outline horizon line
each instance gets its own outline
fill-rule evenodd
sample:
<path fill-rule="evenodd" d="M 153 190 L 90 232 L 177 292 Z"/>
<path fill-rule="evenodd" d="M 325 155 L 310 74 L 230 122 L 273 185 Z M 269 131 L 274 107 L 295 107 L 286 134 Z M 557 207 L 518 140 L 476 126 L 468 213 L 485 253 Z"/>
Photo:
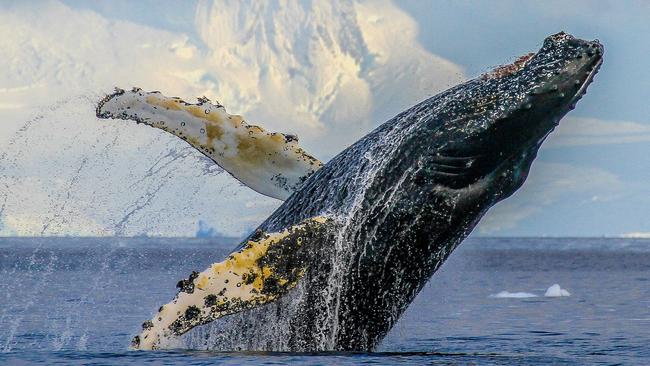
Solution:
<path fill-rule="evenodd" d="M 7 239 L 41 239 L 50 238 L 73 239 L 161 239 L 222 239 L 243 240 L 248 236 L 215 236 L 207 237 L 185 236 L 160 236 L 154 235 L 150 236 L 146 235 L 122 236 L 111 235 L 101 236 L 88 236 L 66 235 L 36 235 L 32 236 L 28 235 L 8 236 L 0 235 L 0 240 Z M 467 239 L 477 238 L 486 239 L 650 239 L 650 235 L 646 236 L 626 236 L 626 234 L 622 234 L 617 236 L 602 235 L 598 236 L 568 236 L 554 235 L 534 236 L 526 235 L 520 236 L 498 235 L 494 236 L 484 235 L 469 236 Z"/>

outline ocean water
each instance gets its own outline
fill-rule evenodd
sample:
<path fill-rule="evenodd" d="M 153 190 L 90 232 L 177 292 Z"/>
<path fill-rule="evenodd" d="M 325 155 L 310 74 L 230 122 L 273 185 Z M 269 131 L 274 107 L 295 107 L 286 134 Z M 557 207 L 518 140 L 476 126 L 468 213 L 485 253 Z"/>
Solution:
<path fill-rule="evenodd" d="M 55 364 L 120 365 L 150 363 L 162 365 L 187 364 L 285 364 L 290 362 L 306 365 L 421 364 L 531 365 L 536 364 L 650 364 L 650 240 L 629 239 L 469 238 L 433 277 L 375 353 L 329 353 L 307 354 L 268 353 L 216 353 L 185 350 L 154 352 L 136 352 L 127 350 L 130 339 L 158 306 L 170 300 L 176 293 L 175 283 L 193 270 L 201 270 L 224 257 L 237 243 L 224 239 L 78 238 L 0 238 L 0 364 Z M 571 295 L 563 297 L 545 297 L 546 289 L 557 283 Z"/>

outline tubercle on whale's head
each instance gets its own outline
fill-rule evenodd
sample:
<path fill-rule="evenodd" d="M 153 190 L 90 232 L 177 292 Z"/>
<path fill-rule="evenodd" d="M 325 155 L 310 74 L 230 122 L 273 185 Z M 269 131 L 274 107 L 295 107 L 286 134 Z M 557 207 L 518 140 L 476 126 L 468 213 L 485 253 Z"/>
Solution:
<path fill-rule="evenodd" d="M 508 136 L 510 141 L 523 143 L 535 141 L 541 143 L 566 113 L 574 108 L 578 100 L 585 94 L 587 86 L 591 83 L 602 62 L 603 46 L 597 41 L 587 41 L 576 38 L 564 32 L 546 37 L 540 50 L 536 53 L 523 56 L 512 64 L 498 68 L 482 77 L 494 83 L 493 90 L 503 96 L 495 108 L 501 112 L 495 115 L 493 127 Z"/>
<path fill-rule="evenodd" d="M 534 107 L 537 103 L 540 108 L 553 109 L 561 113 L 565 113 L 575 107 L 575 103 L 585 94 L 587 86 L 591 83 L 602 62 L 604 48 L 598 40 L 588 41 L 578 39 L 564 32 L 561 32 L 546 38 L 540 51 L 531 58 L 522 71 L 526 76 L 526 91 L 531 98 L 530 102 Z"/>
<path fill-rule="evenodd" d="M 499 199 L 505 198 L 517 189 L 523 182 L 540 145 L 553 130 L 565 114 L 572 109 L 585 92 L 602 63 L 603 47 L 598 41 L 587 41 L 578 39 L 564 32 L 546 37 L 540 51 L 522 56 L 510 65 L 502 66 L 450 91 L 444 99 L 436 101 L 443 104 L 444 118 L 433 121 L 430 127 L 435 133 L 436 141 L 444 141 L 434 148 L 435 154 L 431 161 L 435 164 L 441 164 L 444 168 L 458 160 L 466 161 L 471 170 L 463 172 L 468 178 L 462 181 L 456 176 L 438 178 L 453 188 L 460 188 L 496 173 L 501 176 L 509 175 L 510 182 Z M 443 126 L 435 126 L 441 120 Z"/>

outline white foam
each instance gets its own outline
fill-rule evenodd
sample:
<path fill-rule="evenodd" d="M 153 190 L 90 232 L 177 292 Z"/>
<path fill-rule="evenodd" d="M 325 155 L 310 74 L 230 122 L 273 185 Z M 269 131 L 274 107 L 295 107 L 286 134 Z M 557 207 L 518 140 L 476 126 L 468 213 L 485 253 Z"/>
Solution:
<path fill-rule="evenodd" d="M 490 295 L 490 297 L 495 298 L 533 298 L 538 296 L 536 295 L 531 293 L 523 292 L 514 292 L 502 291 L 496 294 Z"/>
<path fill-rule="evenodd" d="M 562 289 L 559 284 L 555 284 L 551 286 L 550 286 L 545 293 L 544 297 L 566 297 L 571 296 L 570 292 L 565 289 Z"/>

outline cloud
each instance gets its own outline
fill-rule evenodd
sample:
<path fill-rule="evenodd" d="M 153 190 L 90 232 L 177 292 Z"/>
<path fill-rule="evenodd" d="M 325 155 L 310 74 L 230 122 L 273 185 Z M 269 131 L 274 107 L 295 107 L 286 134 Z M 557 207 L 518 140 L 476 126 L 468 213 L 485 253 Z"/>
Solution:
<path fill-rule="evenodd" d="M 193 35 L 160 29 L 166 22 L 135 23 L 117 18 L 107 18 L 91 10 L 73 8 L 56 1 L 39 4 L 37 12 L 31 3 L 0 4 L 0 34 L 11 35 L 0 38 L 5 57 L 0 59 L 0 66 L 5 72 L 0 77 L 2 104 L 6 110 L 20 106 L 48 105 L 59 97 L 110 90 L 116 85 L 124 87 L 137 86 L 187 98 L 204 95 L 222 102 L 228 109 L 272 130 L 297 133 L 307 145 L 324 158 L 334 155 L 378 124 L 406 107 L 463 79 L 462 70 L 454 64 L 423 49 L 417 40 L 417 24 L 405 13 L 388 1 L 378 2 L 371 7 L 351 1 L 342 0 L 333 2 L 293 3 L 280 7 L 260 2 L 200 2 L 196 9 Z M 150 18 L 169 19 L 169 7 L 149 8 Z"/>
<path fill-rule="evenodd" d="M 205 219 L 224 234 L 239 235 L 261 221 L 281 203 L 259 195 L 207 163 L 202 155 L 171 135 L 129 122 L 97 120 L 94 116 L 94 101 L 115 86 L 137 86 L 187 98 L 203 95 L 223 103 L 231 113 L 242 113 L 251 123 L 265 125 L 269 130 L 299 133 L 302 145 L 324 159 L 334 155 L 378 124 L 403 108 L 464 79 L 462 68 L 423 49 L 417 40 L 417 24 L 405 13 L 388 1 L 376 2 L 372 7 L 346 0 L 331 2 L 290 2 L 279 8 L 270 3 L 233 1 L 228 3 L 201 2 L 195 10 L 194 23 L 174 26 L 168 13 L 175 7 L 151 6 L 147 17 L 120 17 L 117 13 L 93 11 L 91 6 L 81 8 L 54 1 L 40 3 L 14 2 L 0 4 L 0 47 L 3 51 L 0 79 L 0 120 L 0 216 L 4 221 L 3 234 L 13 230 L 24 235 L 114 235 L 193 235 L 198 218 Z"/>
<path fill-rule="evenodd" d="M 532 217 L 548 207 L 565 200 L 571 200 L 577 204 L 581 202 L 610 201 L 619 197 L 625 189 L 625 184 L 615 175 L 607 171 L 597 168 L 580 167 L 568 164 L 536 162 L 524 186 L 511 197 L 495 205 L 481 221 L 478 227 L 478 233 L 484 235 L 494 235 L 503 233 L 510 229 L 514 228 L 524 220 Z"/>
<path fill-rule="evenodd" d="M 212 94 L 225 105 L 272 130 L 297 133 L 305 145 L 322 158 L 333 156 L 365 134 L 378 124 L 395 115 L 405 108 L 464 79 L 461 67 L 424 50 L 417 40 L 417 24 L 404 12 L 388 1 L 378 1 L 369 6 L 361 2 L 345 1 L 303 3 L 291 1 L 280 8 L 264 2 L 201 2 L 197 9 L 196 26 L 202 43 L 206 45 L 205 57 L 211 71 L 204 78 L 211 80 Z"/>
<path fill-rule="evenodd" d="M 644 232 L 632 232 L 647 227 L 643 219 L 647 214 L 644 210 L 649 195 L 644 173 L 616 175 L 603 168 L 537 161 L 531 170 L 531 174 L 524 186 L 512 197 L 496 205 L 484 218 L 478 228 L 478 233 L 484 235 L 500 235 L 516 233 L 526 235 L 542 235 L 561 232 L 565 235 L 603 235 L 617 235 L 622 232 L 630 231 L 627 235 L 642 235 Z M 616 144 L 642 144 L 650 142 L 650 124 L 640 122 L 608 120 L 579 117 L 567 117 L 543 145 L 541 150 L 550 150 L 570 147 L 574 148 L 577 154 L 589 156 L 589 147 L 597 146 L 599 151 L 606 151 Z M 563 224 L 556 222 L 553 228 L 545 228 L 544 224 L 554 220 L 546 214 L 559 208 L 576 215 L 576 226 L 567 225 L 562 228 L 554 227 Z M 644 166 L 643 153 L 632 157 L 622 155 L 621 158 L 630 160 L 628 165 L 633 169 L 637 165 Z M 546 152 L 555 159 L 572 160 L 571 153 L 562 151 L 561 155 Z M 617 213 L 614 218 L 607 217 L 614 214 L 601 211 L 591 211 L 596 208 Z M 624 170 L 619 165 L 613 168 L 618 172 Z M 589 163 L 605 166 L 597 160 Z M 540 222 L 532 224 L 538 217 Z"/>
<path fill-rule="evenodd" d="M 560 124 L 557 129 L 548 139 L 544 144 L 544 148 L 553 148 L 577 146 L 618 144 L 650 142 L 650 123 L 644 123 L 629 121 L 620 121 L 604 120 L 593 118 L 571 117 L 567 117 Z"/>

